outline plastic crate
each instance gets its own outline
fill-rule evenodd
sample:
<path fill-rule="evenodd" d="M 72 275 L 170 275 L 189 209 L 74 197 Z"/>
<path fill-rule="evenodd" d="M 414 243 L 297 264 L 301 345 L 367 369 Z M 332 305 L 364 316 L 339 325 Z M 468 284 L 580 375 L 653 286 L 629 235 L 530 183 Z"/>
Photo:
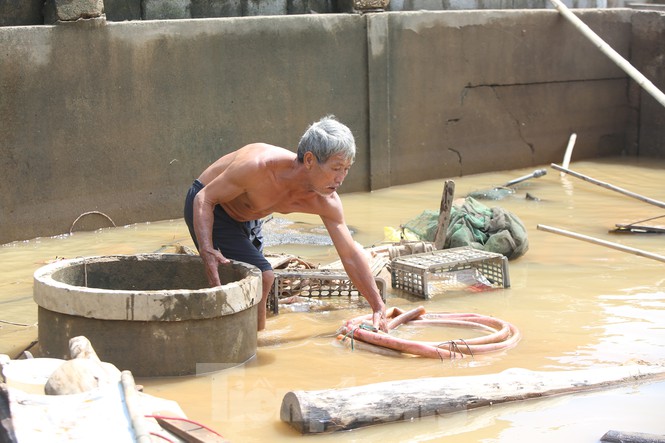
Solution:
<path fill-rule="evenodd" d="M 275 314 L 279 313 L 279 299 L 297 295 L 301 297 L 316 298 L 349 297 L 349 299 L 363 297 L 348 276 L 343 270 L 301 269 L 297 270 L 274 270 L 275 279 L 267 300 L 267 309 Z M 385 302 L 386 283 L 383 278 L 375 277 L 375 281 L 379 290 L 381 297 Z"/>
<path fill-rule="evenodd" d="M 459 271 L 470 270 L 477 273 L 493 287 L 498 287 L 506 288 L 510 287 L 508 267 L 508 259 L 501 254 L 478 250 L 471 247 L 460 247 L 404 256 L 395 258 L 391 262 L 391 282 L 393 288 L 400 289 L 427 299 L 431 298 L 433 284 L 445 290 L 446 286 L 456 287 Z"/>

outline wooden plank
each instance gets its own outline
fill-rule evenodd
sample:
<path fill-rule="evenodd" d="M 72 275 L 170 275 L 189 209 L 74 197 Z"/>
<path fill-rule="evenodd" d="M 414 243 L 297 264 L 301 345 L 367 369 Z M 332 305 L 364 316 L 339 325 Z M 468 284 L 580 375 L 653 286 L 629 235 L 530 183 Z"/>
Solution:
<path fill-rule="evenodd" d="M 228 443 L 229 441 L 219 434 L 209 428 L 202 425 L 183 418 L 159 416 L 154 416 L 160 426 L 183 440 L 187 443 Z"/>
<path fill-rule="evenodd" d="M 665 226 L 654 226 L 634 224 L 615 224 L 617 229 L 611 232 L 619 232 L 642 233 L 665 233 Z"/>
<path fill-rule="evenodd" d="M 665 368 L 657 366 L 633 365 L 584 370 L 535 372 L 523 369 L 512 369 L 496 374 L 473 376 L 426 378 L 386 382 L 348 388 L 313 391 L 290 391 L 283 398 L 279 418 L 303 434 L 326 433 L 449 413 L 508 402 L 608 388 L 640 381 L 661 379 L 665 378 Z"/>
<path fill-rule="evenodd" d="M 447 230 L 450 222 L 450 214 L 454 198 L 455 183 L 451 180 L 447 180 L 444 185 L 440 206 L 440 210 L 437 229 L 434 243 L 436 249 L 443 249 L 445 244 Z"/>

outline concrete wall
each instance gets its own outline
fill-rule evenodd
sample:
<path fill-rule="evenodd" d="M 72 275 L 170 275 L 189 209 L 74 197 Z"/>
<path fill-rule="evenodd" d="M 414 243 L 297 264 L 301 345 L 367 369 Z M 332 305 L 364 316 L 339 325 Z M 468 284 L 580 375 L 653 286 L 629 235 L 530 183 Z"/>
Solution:
<path fill-rule="evenodd" d="M 409 13 L 369 16 L 369 31 L 383 29 L 371 42 L 386 49 L 384 85 L 373 85 L 373 90 L 382 102 L 370 110 L 373 124 L 385 130 L 371 139 L 371 147 L 389 147 L 389 156 L 373 156 L 372 168 L 381 171 L 372 187 L 379 187 L 412 182 L 415 177 L 430 179 L 543 164 L 560 160 L 571 132 L 577 132 L 576 156 L 593 157 L 620 153 L 632 142 L 626 139 L 626 129 L 635 122 L 635 113 L 631 112 L 626 93 L 628 82 L 624 73 L 554 11 L 498 11 L 486 14 L 462 11 L 443 13 Z M 630 52 L 631 15 L 627 10 L 583 13 L 584 21 L 604 36 L 609 44 L 627 57 Z M 381 60 L 377 72 L 385 64 Z"/>
<path fill-rule="evenodd" d="M 119 224 L 181 217 L 182 199 L 189 184 L 210 161 L 248 142 L 263 141 L 294 149 L 306 125 L 326 114 L 333 113 L 353 129 L 359 149 L 356 163 L 343 187 L 343 192 L 362 191 L 428 179 L 559 162 L 571 131 L 577 132 L 576 159 L 637 152 L 638 128 L 660 133 L 662 128 L 637 126 L 637 93 L 629 94 L 631 81 L 554 11 L 543 11 L 477 11 L 310 15 L 161 21 L 107 22 L 97 19 L 49 26 L 0 28 L 0 227 L 0 242 L 66 233 L 80 213 L 100 210 Z M 582 18 L 626 58 L 631 53 L 632 23 L 638 13 L 628 10 L 582 11 Z M 109 226 L 105 218 L 86 217 L 76 229 Z M 662 34 L 663 20 L 653 22 L 654 31 L 642 37 Z M 661 157 L 664 151 L 653 148 L 648 153 Z"/>
<path fill-rule="evenodd" d="M 665 91 L 665 56 L 662 43 L 665 39 L 665 14 L 656 12 L 636 14 L 632 15 L 633 35 L 631 55 L 632 62 L 660 91 Z M 649 157 L 665 157 L 665 109 L 649 94 L 631 81 L 631 101 L 639 104 L 640 113 L 637 134 L 639 146 L 639 155 Z"/>

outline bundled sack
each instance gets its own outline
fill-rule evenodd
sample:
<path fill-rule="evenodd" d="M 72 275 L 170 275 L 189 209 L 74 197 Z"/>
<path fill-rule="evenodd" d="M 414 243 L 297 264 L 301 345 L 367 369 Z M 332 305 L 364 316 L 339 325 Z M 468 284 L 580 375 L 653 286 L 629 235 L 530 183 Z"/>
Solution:
<path fill-rule="evenodd" d="M 454 205 L 451 209 L 450 223 L 447 230 L 444 248 L 452 248 L 466 246 L 470 246 L 476 249 L 499 253 L 511 260 L 524 255 L 528 249 L 528 240 L 525 226 L 517 216 L 501 208 L 496 207 L 490 208 L 471 197 L 466 197 L 462 205 Z"/>
<path fill-rule="evenodd" d="M 528 241 L 526 229 L 520 219 L 515 215 L 499 207 L 489 208 L 471 197 L 466 197 L 461 203 L 457 202 L 451 209 L 449 225 L 446 234 L 444 249 L 468 246 L 478 249 L 501 254 L 511 260 L 524 255 L 528 249 Z M 402 228 L 406 232 L 415 234 L 420 240 L 434 242 L 438 223 L 439 212 L 431 210 L 425 210 L 420 215 L 406 223 Z"/>

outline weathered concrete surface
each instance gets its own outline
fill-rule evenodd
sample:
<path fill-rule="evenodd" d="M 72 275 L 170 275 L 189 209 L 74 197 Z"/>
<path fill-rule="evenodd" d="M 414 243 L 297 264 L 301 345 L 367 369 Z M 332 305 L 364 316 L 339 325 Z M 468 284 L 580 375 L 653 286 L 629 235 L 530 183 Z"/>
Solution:
<path fill-rule="evenodd" d="M 72 21 L 80 19 L 100 18 L 104 12 L 104 4 L 103 0 L 79 0 L 75 1 L 67 0 L 47 0 L 46 4 L 52 4 L 55 11 L 55 15 L 59 21 Z"/>
<path fill-rule="evenodd" d="M 637 152 L 639 107 L 627 76 L 554 10 L 520 11 L 396 12 L 364 15 L 338 14 L 131 22 L 85 20 L 53 26 L 0 28 L 0 176 L 0 243 L 68 232 L 74 220 L 85 211 L 101 211 L 118 225 L 182 217 L 182 199 L 191 182 L 214 159 L 249 142 L 263 141 L 294 149 L 305 127 L 325 114 L 334 113 L 354 131 L 359 155 L 341 191 L 363 191 L 428 179 L 560 162 L 571 132 L 578 132 L 575 159 Z M 583 20 L 620 53 L 630 58 L 634 19 L 641 11 L 621 10 L 578 11 Z M 646 47 L 650 35 L 661 36 L 663 22 L 653 22 L 654 32 L 641 34 Z M 90 217 L 86 221 L 109 227 L 107 219 Z M 650 69 L 663 69 L 654 51 Z M 656 134 L 665 131 L 655 125 L 642 128 Z M 648 151 L 655 156 L 665 155 L 654 148 Z"/>
<path fill-rule="evenodd" d="M 207 164 L 225 153 L 250 142 L 263 141 L 294 149 L 307 125 L 332 112 L 351 127 L 360 146 L 355 167 L 345 184 L 346 190 L 368 190 L 366 171 L 368 163 L 367 144 L 366 66 L 364 18 L 354 15 L 310 15 L 268 18 L 210 19 L 157 22 L 106 22 L 95 20 L 32 28 L 0 28 L 0 36 L 0 110 L 0 150 L 4 153 L 0 160 L 0 242 L 66 232 L 81 213 L 93 210 L 104 212 L 118 225 L 151 219 L 181 218 L 185 192 Z"/>
<path fill-rule="evenodd" d="M 34 276 L 34 299 L 38 305 L 51 311 L 106 320 L 155 321 L 177 321 L 220 317 L 248 309 L 260 302 L 260 271 L 255 267 L 239 262 L 220 267 L 221 286 L 210 289 L 199 256 L 180 254 L 138 254 L 140 255 L 87 257 L 56 261 L 37 270 Z"/>
<path fill-rule="evenodd" d="M 222 286 L 209 288 L 199 257 L 181 254 L 143 254 L 134 256 L 86 257 L 60 261 L 44 266 L 35 272 L 34 299 L 38 306 L 40 353 L 47 357 L 67 358 L 69 339 L 82 334 L 92 342 L 100 358 L 140 376 L 160 376 L 194 374 L 199 364 L 210 364 L 220 369 L 241 364 L 255 355 L 257 344 L 257 307 L 260 302 L 261 275 L 258 268 L 238 262 L 219 267 Z"/>
<path fill-rule="evenodd" d="M 633 62 L 650 81 L 661 91 L 665 91 L 665 55 L 662 44 L 656 42 L 665 42 L 665 15 L 657 12 L 645 12 L 633 15 L 633 29 L 632 54 Z M 647 157 L 665 157 L 665 109 L 648 93 L 634 83 L 631 87 L 632 96 L 637 96 L 636 102 L 639 103 L 639 155 Z"/>
<path fill-rule="evenodd" d="M 21 26 L 28 25 L 43 24 L 43 18 L 42 9 L 44 4 L 44 0 L 4 0 L 0 2 L 0 26 Z"/>
<path fill-rule="evenodd" d="M 370 140 L 371 146 L 390 146 L 389 164 L 381 168 L 393 184 L 409 183 L 419 176 L 422 180 L 544 164 L 561 160 L 570 132 L 577 132 L 576 159 L 620 154 L 626 143 L 626 129 L 630 124 L 626 91 L 628 83 L 625 74 L 555 11 L 496 11 L 485 13 L 461 11 L 457 12 L 408 13 L 371 16 L 369 29 L 377 28 L 371 22 L 388 20 L 387 35 L 369 33 L 370 38 L 383 39 L 384 48 L 388 48 L 388 78 L 383 95 L 389 98 L 390 120 L 386 122 L 385 138 Z M 626 57 L 630 52 L 631 12 L 583 12 L 582 19 L 605 37 L 610 45 Z M 371 48 L 381 46 L 371 41 Z M 373 160 L 372 167 L 379 167 Z"/>
<path fill-rule="evenodd" d="M 75 335 L 84 335 L 91 340 L 100 358 L 124 370 L 130 370 L 136 377 L 147 377 L 193 375 L 201 372 L 202 366 L 206 372 L 225 369 L 243 364 L 254 356 L 257 346 L 256 321 L 257 313 L 255 308 L 220 318 L 171 322 L 117 321 L 101 320 L 58 313 L 38 307 L 38 323 L 49 325 L 48 333 L 41 330 L 38 336 L 40 349 L 47 349 L 40 356 L 52 358 L 65 358 L 68 353 L 68 348 L 59 342 Z M 255 322 L 253 333 L 246 328 L 253 318 Z"/>

